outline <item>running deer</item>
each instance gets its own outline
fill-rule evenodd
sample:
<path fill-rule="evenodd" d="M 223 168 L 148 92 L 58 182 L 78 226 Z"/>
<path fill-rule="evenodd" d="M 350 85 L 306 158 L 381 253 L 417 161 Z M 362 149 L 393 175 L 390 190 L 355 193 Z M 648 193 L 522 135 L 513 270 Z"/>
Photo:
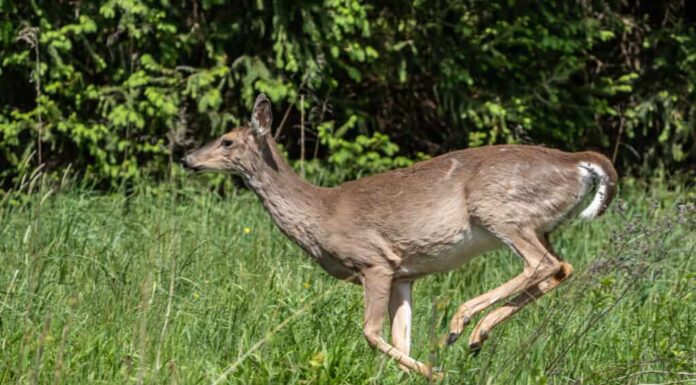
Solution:
<path fill-rule="evenodd" d="M 413 165 L 348 182 L 332 188 L 317 187 L 301 179 L 281 156 L 271 133 L 272 115 L 270 101 L 262 94 L 256 98 L 249 126 L 235 129 L 183 158 L 182 165 L 189 170 L 227 172 L 240 175 L 260 199 L 279 229 L 302 248 L 332 276 L 363 286 L 365 296 L 364 335 L 370 345 L 397 361 L 404 370 L 413 370 L 430 378 L 440 375 L 410 356 L 412 285 L 420 277 L 457 268 L 476 255 L 505 246 L 510 247 L 524 262 L 524 270 L 513 279 L 460 305 L 451 321 L 447 344 L 453 344 L 473 317 L 501 301 L 506 302 L 479 319 L 469 338 L 469 349 L 478 350 L 493 328 L 533 301 L 556 287 L 570 276 L 573 267 L 553 251 L 547 235 L 564 220 L 580 211 L 584 196 L 597 188 L 589 205 L 578 214 L 582 218 L 595 218 L 603 213 L 614 196 L 617 177 L 614 167 L 605 156 L 594 152 L 568 153 L 538 146 L 508 145 L 489 146 L 452 152 Z M 382 338 L 382 323 L 388 312 L 391 325 L 391 344 Z"/>

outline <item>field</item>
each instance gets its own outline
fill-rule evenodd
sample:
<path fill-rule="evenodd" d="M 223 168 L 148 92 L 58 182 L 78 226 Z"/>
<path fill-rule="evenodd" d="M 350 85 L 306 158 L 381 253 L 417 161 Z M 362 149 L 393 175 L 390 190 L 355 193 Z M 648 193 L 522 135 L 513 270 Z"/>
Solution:
<path fill-rule="evenodd" d="M 131 194 L 97 194 L 74 188 L 53 191 L 37 185 L 5 196 L 0 206 L 0 384 L 376 384 L 427 383 L 421 377 L 402 373 L 396 365 L 370 349 L 361 334 L 363 294 L 359 287 L 330 278 L 276 229 L 253 194 L 241 191 L 223 197 L 191 187 L 136 188 Z M 557 251 L 576 268 L 572 279 L 498 328 L 477 357 L 469 354 L 465 337 L 450 348 L 439 345 L 456 305 L 513 277 L 522 268 L 519 259 L 507 250 L 488 254 L 455 271 L 428 277 L 415 284 L 413 355 L 443 369 L 446 384 L 659 384 L 696 383 L 696 282 L 694 217 L 693 192 L 634 186 L 622 189 L 622 196 L 605 216 L 591 222 L 577 221 L 563 226 L 553 239 Z"/>

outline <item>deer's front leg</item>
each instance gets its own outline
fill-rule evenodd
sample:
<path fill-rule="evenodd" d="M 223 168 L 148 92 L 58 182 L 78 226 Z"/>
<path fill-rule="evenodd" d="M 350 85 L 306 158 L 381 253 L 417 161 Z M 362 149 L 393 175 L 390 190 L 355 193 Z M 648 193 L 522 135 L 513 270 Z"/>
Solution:
<path fill-rule="evenodd" d="M 370 345 L 385 354 L 394 359 L 404 368 L 415 371 L 429 378 L 433 378 L 433 374 L 429 366 L 412 358 L 406 353 L 387 343 L 382 336 L 382 326 L 385 315 L 387 311 L 392 285 L 392 274 L 389 269 L 379 266 L 366 269 L 363 273 L 363 283 L 365 295 L 364 335 Z"/>
<path fill-rule="evenodd" d="M 412 282 L 393 282 L 391 288 L 389 302 L 389 310 L 391 329 L 391 340 L 393 345 L 402 352 L 408 355 L 410 354 L 411 334 L 412 304 L 411 304 Z M 402 366 L 402 369 L 407 370 L 409 369 Z"/>

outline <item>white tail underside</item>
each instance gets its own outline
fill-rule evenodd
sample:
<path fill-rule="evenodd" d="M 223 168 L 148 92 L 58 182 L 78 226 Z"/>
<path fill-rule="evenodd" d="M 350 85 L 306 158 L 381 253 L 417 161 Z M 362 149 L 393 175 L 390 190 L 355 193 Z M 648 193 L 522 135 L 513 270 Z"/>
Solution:
<path fill-rule="evenodd" d="M 606 198 L 609 180 L 608 176 L 604 170 L 599 166 L 593 163 L 587 162 L 581 162 L 578 166 L 580 170 L 589 172 L 589 176 L 583 179 L 587 190 L 591 189 L 592 185 L 595 181 L 598 186 L 591 202 L 579 215 L 581 218 L 588 219 L 593 219 L 599 214 Z"/>

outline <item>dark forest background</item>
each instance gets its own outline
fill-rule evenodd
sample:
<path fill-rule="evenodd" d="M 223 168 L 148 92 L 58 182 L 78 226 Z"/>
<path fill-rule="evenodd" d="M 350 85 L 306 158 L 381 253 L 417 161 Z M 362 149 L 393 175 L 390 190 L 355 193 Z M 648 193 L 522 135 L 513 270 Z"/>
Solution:
<path fill-rule="evenodd" d="M 651 176 L 692 175 L 696 158 L 696 11 L 687 1 L 583 1 L 461 0 L 364 2 L 351 0 L 301 1 L 238 1 L 204 0 L 16 1 L 0 0 L 0 180 L 6 190 L 41 163 L 46 171 L 59 175 L 68 165 L 84 179 L 102 188 L 138 181 L 163 180 L 179 172 L 175 160 L 190 147 L 246 122 L 256 93 L 263 92 L 273 101 L 277 138 L 300 170 L 326 184 L 394 167 L 454 149 L 498 143 L 534 143 L 569 150 L 595 149 L 613 158 L 622 175 Z"/>

